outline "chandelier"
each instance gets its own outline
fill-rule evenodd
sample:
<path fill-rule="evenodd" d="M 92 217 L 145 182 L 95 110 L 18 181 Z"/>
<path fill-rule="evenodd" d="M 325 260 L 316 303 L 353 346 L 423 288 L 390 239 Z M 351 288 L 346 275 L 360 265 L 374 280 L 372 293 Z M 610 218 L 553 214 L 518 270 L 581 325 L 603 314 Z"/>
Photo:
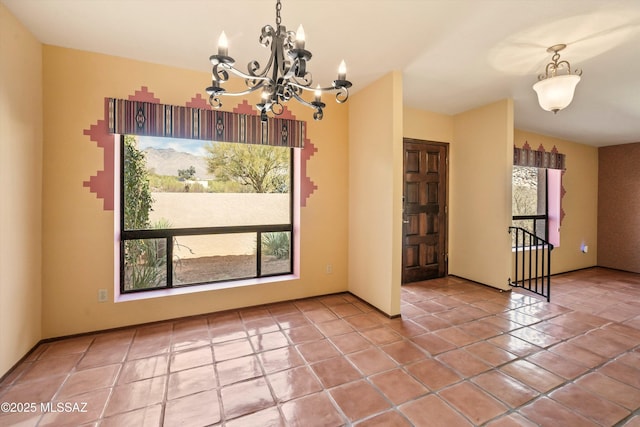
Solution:
<path fill-rule="evenodd" d="M 533 89 L 537 92 L 539 103 L 542 109 L 556 113 L 565 108 L 571 103 L 574 95 L 575 89 L 581 78 L 582 71 L 576 68 L 572 74 L 570 63 L 566 60 L 560 61 L 560 51 L 567 47 L 565 44 L 558 44 L 548 48 L 546 52 L 553 53 L 552 62 L 546 64 L 545 73 L 538 76 L 538 82 L 533 85 Z"/>
<path fill-rule="evenodd" d="M 221 96 L 241 96 L 261 90 L 261 102 L 256 105 L 260 112 L 261 120 L 266 122 L 268 113 L 278 116 L 284 111 L 284 104 L 293 98 L 302 104 L 315 110 L 313 118 L 320 121 L 323 117 L 323 110 L 326 105 L 320 98 L 324 92 L 336 92 L 335 96 L 338 103 L 343 103 L 347 101 L 349 94 L 348 90 L 353 84 L 346 79 L 346 66 L 343 60 L 339 66 L 337 79 L 328 87 L 320 87 L 312 88 L 313 81 L 311 73 L 306 68 L 312 56 L 311 52 L 305 49 L 305 34 L 301 24 L 296 32 L 288 31 L 281 21 L 281 0 L 276 1 L 276 27 L 267 24 L 262 28 L 259 43 L 272 51 L 265 68 L 256 59 L 248 63 L 246 73 L 234 67 L 235 60 L 228 55 L 228 45 L 226 35 L 222 32 L 218 44 L 218 53 L 210 56 L 210 60 L 213 65 L 212 74 L 212 85 L 206 89 L 210 105 L 215 108 L 222 107 Z M 221 86 L 229 80 L 231 74 L 244 79 L 247 89 L 240 92 L 229 92 Z M 314 93 L 313 102 L 303 99 L 302 94 L 306 91 Z"/>

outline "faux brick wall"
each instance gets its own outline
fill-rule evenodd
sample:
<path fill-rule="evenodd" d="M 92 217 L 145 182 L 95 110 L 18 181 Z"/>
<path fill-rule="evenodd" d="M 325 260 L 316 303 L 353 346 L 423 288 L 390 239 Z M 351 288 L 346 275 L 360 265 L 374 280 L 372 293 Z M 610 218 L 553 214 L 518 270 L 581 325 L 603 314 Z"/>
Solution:
<path fill-rule="evenodd" d="M 623 270 L 640 273 L 640 143 L 633 143 L 599 148 L 598 205 L 598 265 Z"/>

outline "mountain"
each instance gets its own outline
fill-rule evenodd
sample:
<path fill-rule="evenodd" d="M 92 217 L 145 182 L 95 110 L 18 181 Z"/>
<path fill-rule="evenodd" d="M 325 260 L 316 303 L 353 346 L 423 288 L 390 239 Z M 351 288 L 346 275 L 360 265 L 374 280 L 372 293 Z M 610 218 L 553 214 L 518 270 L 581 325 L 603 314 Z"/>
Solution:
<path fill-rule="evenodd" d="M 167 175 L 178 176 L 178 170 L 187 169 L 191 166 L 194 166 L 196 171 L 196 179 L 204 180 L 209 179 L 213 179 L 214 175 L 207 173 L 207 163 L 204 157 L 194 155 L 190 153 L 178 151 L 171 148 L 163 149 L 159 149 L 150 147 L 144 149 L 146 160 L 148 170 L 158 175 Z"/>

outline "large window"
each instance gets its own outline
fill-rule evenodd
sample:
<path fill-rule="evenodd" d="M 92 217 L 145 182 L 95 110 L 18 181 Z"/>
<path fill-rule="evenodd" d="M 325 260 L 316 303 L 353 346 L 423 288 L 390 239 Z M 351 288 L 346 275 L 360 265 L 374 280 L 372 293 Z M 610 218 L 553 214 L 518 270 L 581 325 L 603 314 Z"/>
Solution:
<path fill-rule="evenodd" d="M 121 137 L 120 290 L 124 293 L 288 274 L 293 272 L 293 157 L 291 148 L 268 146 L 126 135 Z"/>

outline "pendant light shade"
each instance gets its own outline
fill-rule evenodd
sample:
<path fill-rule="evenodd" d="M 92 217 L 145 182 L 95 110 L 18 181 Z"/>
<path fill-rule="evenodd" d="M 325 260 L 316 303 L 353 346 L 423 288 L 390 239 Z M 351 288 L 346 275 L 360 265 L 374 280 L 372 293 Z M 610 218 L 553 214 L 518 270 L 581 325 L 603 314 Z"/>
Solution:
<path fill-rule="evenodd" d="M 539 104 L 543 110 L 556 112 L 565 108 L 572 102 L 576 86 L 580 82 L 582 71 L 578 69 L 572 72 L 570 63 L 565 60 L 561 61 L 559 52 L 565 48 L 566 44 L 558 44 L 548 48 L 547 51 L 553 54 L 552 61 L 546 65 L 544 74 L 539 75 L 538 82 L 533 85 L 533 88 L 537 94 Z"/>
<path fill-rule="evenodd" d="M 552 77 L 539 81 L 532 86 L 537 94 L 539 103 L 541 108 L 547 111 L 553 111 L 554 113 L 567 107 L 572 102 L 576 86 L 582 78 L 578 75 L 572 74 Z"/>

